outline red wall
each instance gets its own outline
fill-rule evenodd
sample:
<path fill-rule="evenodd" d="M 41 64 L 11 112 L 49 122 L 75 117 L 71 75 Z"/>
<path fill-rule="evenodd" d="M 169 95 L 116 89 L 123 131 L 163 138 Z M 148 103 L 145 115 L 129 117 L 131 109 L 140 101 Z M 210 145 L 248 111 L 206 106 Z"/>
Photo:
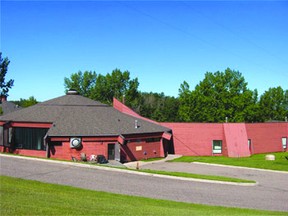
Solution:
<path fill-rule="evenodd" d="M 275 152 L 279 152 L 283 151 L 282 144 L 282 137 L 288 137 L 288 123 L 255 123 L 251 124 L 239 123 L 226 123 L 222 124 L 208 123 L 162 123 L 160 124 L 173 130 L 173 137 L 175 154 L 190 156 L 212 156 L 212 140 L 222 140 L 222 155 L 232 157 L 246 157 L 252 154 Z M 251 153 L 248 147 L 248 139 L 251 139 L 252 145 Z"/>
<path fill-rule="evenodd" d="M 108 144 L 115 143 L 117 142 L 117 137 L 113 137 L 115 138 L 110 138 L 110 140 L 108 140 L 104 138 L 101 140 L 101 138 L 92 138 L 82 138 L 82 148 L 78 150 L 79 149 L 74 149 L 70 148 L 70 143 L 69 138 L 64 138 L 68 140 L 63 142 L 63 138 L 58 140 L 62 140 L 62 145 L 59 145 L 51 146 L 50 151 L 50 158 L 55 158 L 59 159 L 70 160 L 74 157 L 79 160 L 81 159 L 81 153 L 85 153 L 87 158 L 87 159 L 92 155 L 104 155 L 107 160 L 108 156 Z M 54 137 L 53 141 L 57 141 L 57 137 L 56 140 Z"/>
<path fill-rule="evenodd" d="M 241 157 L 262 153 L 279 152 L 283 151 L 282 144 L 282 137 L 288 138 L 288 123 L 255 123 L 251 124 L 239 123 L 221 123 L 217 124 L 213 123 L 160 123 L 164 126 L 172 129 L 175 154 L 191 156 L 209 156 L 213 155 L 212 150 L 212 144 L 213 140 L 222 140 L 222 151 L 221 155 L 232 157 Z M 138 134 L 122 137 L 123 144 L 120 144 L 121 158 L 128 161 L 139 160 L 147 158 L 163 157 L 167 150 L 164 150 L 163 145 L 162 133 L 156 134 Z M 70 148 L 69 138 L 50 138 L 53 142 L 58 141 L 60 145 L 50 149 L 50 157 L 60 159 L 70 160 L 74 157 L 80 160 L 82 152 L 88 157 L 101 154 L 108 158 L 108 144 L 118 142 L 119 137 L 87 137 L 82 138 L 83 148 L 80 150 Z M 13 153 L 31 156 L 46 157 L 46 151 L 16 149 Z M 52 124 L 39 124 L 13 123 L 14 126 L 29 127 L 48 127 Z M 147 138 L 160 138 L 160 141 L 151 142 L 147 142 Z M 0 151 L 8 152 L 10 148 L 0 146 Z M 250 152 L 248 148 L 248 139 L 251 139 L 252 147 Z M 145 156 L 144 152 L 148 153 Z"/>
<path fill-rule="evenodd" d="M 175 154 L 179 154 L 189 156 L 212 156 L 212 144 L 213 140 L 222 140 L 223 147 L 222 148 L 222 154 L 226 156 L 227 152 L 224 136 L 223 124 L 199 123 L 160 123 L 164 126 L 172 129 L 173 133 L 173 138 L 174 144 Z"/>
<path fill-rule="evenodd" d="M 136 141 L 130 142 L 126 144 L 121 146 L 121 154 L 124 158 L 123 159 L 127 161 L 131 161 L 147 159 L 152 158 L 160 157 L 163 155 L 160 147 L 161 146 L 161 142 L 147 142 L 144 140 L 140 140 L 142 141 Z"/>
<path fill-rule="evenodd" d="M 228 157 L 247 157 L 251 155 L 249 150 L 248 143 L 247 133 L 245 125 L 245 123 L 224 123 L 223 125 L 224 129 L 225 141 L 226 141 L 227 153 Z"/>
<path fill-rule="evenodd" d="M 134 117 L 142 119 L 156 124 L 160 124 L 159 123 L 150 119 L 144 117 L 140 115 L 124 104 L 119 101 L 115 98 L 113 98 L 113 107 L 119 111 L 126 114 L 131 115 L 129 116 L 134 116 Z"/>
<path fill-rule="evenodd" d="M 46 151 L 40 150 L 31 150 L 21 149 L 17 149 L 13 151 L 11 151 L 9 147 L 0 146 L 0 152 L 12 153 L 22 155 L 28 156 L 41 157 L 46 157 Z"/>
<path fill-rule="evenodd" d="M 273 152 L 279 152 L 283 151 L 282 144 L 282 137 L 288 137 L 288 123 L 257 123 L 253 124 L 246 124 L 248 139 L 251 139 L 252 147 L 252 154 L 266 153 Z"/>
<path fill-rule="evenodd" d="M 104 155 L 108 159 L 108 144 L 118 143 L 117 142 L 118 137 L 114 137 L 114 139 L 107 140 L 107 138 L 102 138 L 103 140 L 95 138 L 82 138 L 82 144 L 83 148 L 79 150 L 75 149 L 71 149 L 70 146 L 69 138 L 61 138 L 57 139 L 57 138 L 52 139 L 54 142 L 58 140 L 61 141 L 62 145 L 51 147 L 50 152 L 50 158 L 54 158 L 61 159 L 70 160 L 74 157 L 79 160 L 81 159 L 81 153 L 85 153 L 88 159 L 91 155 Z M 163 151 L 162 145 L 162 141 L 150 142 L 146 142 L 146 138 L 161 138 L 161 133 L 156 136 L 149 135 L 147 136 L 136 136 L 126 137 L 124 144 L 120 145 L 120 153 L 121 160 L 126 161 L 142 160 L 142 159 L 159 157 L 164 156 Z M 143 153 L 146 152 L 146 154 Z"/>

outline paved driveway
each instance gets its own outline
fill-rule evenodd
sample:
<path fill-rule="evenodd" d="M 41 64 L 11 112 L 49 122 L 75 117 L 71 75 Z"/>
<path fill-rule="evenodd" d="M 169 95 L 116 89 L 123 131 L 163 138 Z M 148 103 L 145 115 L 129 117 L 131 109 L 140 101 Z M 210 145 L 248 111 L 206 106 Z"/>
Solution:
<path fill-rule="evenodd" d="M 193 203 L 198 203 L 211 205 L 230 206 L 259 209 L 284 211 L 288 211 L 288 186 L 287 184 L 288 174 L 257 171 L 246 171 L 242 170 L 232 171 L 234 169 L 211 167 L 200 165 L 196 166 L 192 164 L 164 163 L 150 164 L 150 168 L 169 169 L 175 169 L 180 171 L 186 167 L 185 170 L 191 169 L 191 172 L 197 169 L 197 172 L 215 172 L 221 175 L 232 175 L 236 177 L 245 177 L 259 181 L 259 185 L 255 186 L 242 186 L 215 184 L 178 180 L 149 176 L 133 174 L 111 171 L 102 170 L 86 167 L 79 167 L 72 165 L 39 161 L 31 159 L 24 159 L 13 157 L 0 156 L 1 162 L 0 174 L 4 175 L 36 180 L 46 182 L 67 185 L 94 190 L 147 197 L 171 200 Z"/>
<path fill-rule="evenodd" d="M 212 175 L 225 176 L 237 178 L 248 179 L 257 181 L 260 187 L 264 187 L 267 189 L 272 187 L 280 191 L 283 190 L 283 192 L 288 192 L 288 172 L 269 171 L 257 169 L 253 169 L 238 167 L 233 167 L 218 165 L 199 163 L 192 163 L 172 162 L 174 163 L 168 162 L 163 163 L 150 163 L 146 165 L 141 165 L 140 169 L 149 169 L 170 171 L 174 171 L 192 173 L 208 175 Z M 288 202 L 288 196 L 287 199 Z"/>

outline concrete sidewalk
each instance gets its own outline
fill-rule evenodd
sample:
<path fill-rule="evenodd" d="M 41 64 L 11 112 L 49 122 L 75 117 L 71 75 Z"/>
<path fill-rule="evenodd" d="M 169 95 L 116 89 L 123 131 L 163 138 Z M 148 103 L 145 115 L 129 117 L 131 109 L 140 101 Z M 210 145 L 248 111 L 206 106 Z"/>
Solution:
<path fill-rule="evenodd" d="M 137 169 L 137 166 L 140 170 L 142 166 L 154 164 L 161 163 L 171 160 L 181 157 L 183 156 L 181 155 L 176 155 L 168 154 L 168 156 L 167 157 L 160 160 L 152 161 L 144 162 L 146 161 L 135 161 L 122 164 L 128 168 L 133 169 Z"/>

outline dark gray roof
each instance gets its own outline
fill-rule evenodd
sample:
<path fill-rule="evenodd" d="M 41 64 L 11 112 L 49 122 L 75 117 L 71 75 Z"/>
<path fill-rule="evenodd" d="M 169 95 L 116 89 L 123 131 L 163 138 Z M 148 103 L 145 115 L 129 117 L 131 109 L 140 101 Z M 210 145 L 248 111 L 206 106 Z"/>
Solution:
<path fill-rule="evenodd" d="M 0 117 L 0 121 L 32 122 L 53 123 L 53 126 L 49 129 L 48 134 L 50 136 L 107 136 L 135 134 L 148 133 L 152 133 L 170 131 L 168 128 L 122 113 L 114 108 L 96 101 L 77 95 L 66 95 L 23 109 Z M 137 120 L 138 128 L 135 128 L 135 120 Z"/>
<path fill-rule="evenodd" d="M 4 115 L 18 110 L 22 108 L 16 105 L 12 102 L 8 101 L 2 101 L 0 105 L 2 108 L 2 110 Z"/>

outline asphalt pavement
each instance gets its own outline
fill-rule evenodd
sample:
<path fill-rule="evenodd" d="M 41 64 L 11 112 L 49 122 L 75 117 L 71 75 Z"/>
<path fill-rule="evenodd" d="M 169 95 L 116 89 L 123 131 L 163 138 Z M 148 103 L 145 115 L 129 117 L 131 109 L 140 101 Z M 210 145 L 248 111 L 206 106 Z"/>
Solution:
<path fill-rule="evenodd" d="M 186 181 L 179 179 L 174 179 L 164 178 L 157 176 L 123 172 L 110 168 L 99 169 L 92 166 L 79 164 L 54 161 L 36 160 L 32 158 L 25 158 L 3 155 L 0 154 L 1 165 L 0 174 L 3 175 L 46 182 L 73 186 L 86 189 L 138 196 L 185 202 L 222 206 L 237 207 L 268 210 L 284 211 L 288 211 L 288 173 L 264 171 L 214 166 L 201 164 L 187 163 L 174 163 L 164 162 L 141 164 L 141 168 L 157 169 L 205 174 L 229 176 L 239 178 L 256 180 L 258 184 L 254 186 L 246 186 L 230 185 L 202 182 Z"/>

